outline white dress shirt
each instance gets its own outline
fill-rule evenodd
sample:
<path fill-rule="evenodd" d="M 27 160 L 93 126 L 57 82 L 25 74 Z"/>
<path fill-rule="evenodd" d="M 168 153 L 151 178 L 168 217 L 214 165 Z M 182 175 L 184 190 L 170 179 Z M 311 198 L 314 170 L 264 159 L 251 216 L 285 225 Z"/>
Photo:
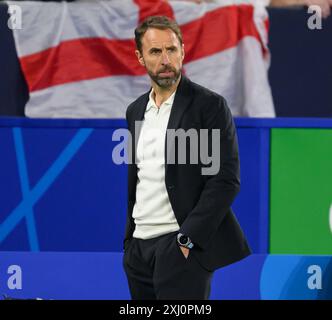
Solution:
<path fill-rule="evenodd" d="M 166 131 L 169 118 L 175 95 L 175 91 L 158 109 L 153 98 L 153 90 L 151 90 L 148 103 L 146 109 L 142 126 L 137 145 L 137 159 L 138 177 L 136 191 L 136 201 L 134 206 L 132 215 L 136 226 L 132 237 L 143 239 L 148 239 L 172 232 L 180 229 L 169 200 L 165 182 L 165 143 Z"/>

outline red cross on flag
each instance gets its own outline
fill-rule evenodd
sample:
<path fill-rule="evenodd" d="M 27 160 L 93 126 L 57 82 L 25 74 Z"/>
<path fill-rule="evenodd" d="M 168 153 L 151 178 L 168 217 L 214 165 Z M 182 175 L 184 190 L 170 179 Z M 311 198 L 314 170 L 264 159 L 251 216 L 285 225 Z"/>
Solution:
<path fill-rule="evenodd" d="M 146 17 L 152 15 L 166 15 L 175 19 L 182 30 L 185 49 L 184 72 L 192 80 L 220 94 L 225 97 L 234 116 L 265 117 L 274 117 L 275 113 L 267 73 L 269 62 L 269 51 L 267 46 L 268 18 L 263 1 L 235 0 L 196 1 L 134 0 L 113 0 L 108 1 L 44 2 L 31 2 L 9 1 L 7 5 L 19 5 L 22 11 L 22 29 L 13 29 L 16 48 L 20 63 L 29 88 L 30 97 L 25 109 L 27 117 L 80 118 L 124 118 L 127 106 L 150 88 L 149 78 L 144 69 L 139 64 L 135 55 L 134 29 Z"/>

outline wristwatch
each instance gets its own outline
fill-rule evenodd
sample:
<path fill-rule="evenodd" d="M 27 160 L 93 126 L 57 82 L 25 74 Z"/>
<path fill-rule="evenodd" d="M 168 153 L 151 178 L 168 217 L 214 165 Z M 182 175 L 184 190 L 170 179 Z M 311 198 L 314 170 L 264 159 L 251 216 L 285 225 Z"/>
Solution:
<path fill-rule="evenodd" d="M 181 246 L 185 247 L 189 249 L 192 249 L 194 245 L 191 241 L 189 237 L 181 233 L 178 233 L 177 238 L 177 243 Z"/>

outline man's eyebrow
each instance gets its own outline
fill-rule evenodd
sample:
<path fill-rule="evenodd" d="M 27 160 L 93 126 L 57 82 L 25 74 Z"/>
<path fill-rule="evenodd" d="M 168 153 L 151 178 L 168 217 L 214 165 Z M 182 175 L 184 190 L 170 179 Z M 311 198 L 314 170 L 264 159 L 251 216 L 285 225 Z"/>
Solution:
<path fill-rule="evenodd" d="M 161 50 L 161 48 L 157 47 L 152 47 L 148 50 L 150 51 L 157 50 Z"/>
<path fill-rule="evenodd" d="M 155 51 L 159 51 L 163 50 L 159 47 L 151 47 L 149 50 L 149 52 Z M 178 48 L 174 45 L 170 45 L 165 48 L 167 49 L 176 49 Z"/>

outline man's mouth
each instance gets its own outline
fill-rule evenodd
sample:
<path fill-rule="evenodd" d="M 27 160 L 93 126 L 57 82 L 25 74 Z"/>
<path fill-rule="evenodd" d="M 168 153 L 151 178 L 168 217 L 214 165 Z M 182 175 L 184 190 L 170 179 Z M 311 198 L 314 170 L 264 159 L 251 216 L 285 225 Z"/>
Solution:
<path fill-rule="evenodd" d="M 161 72 L 160 71 L 159 76 L 166 77 L 170 77 L 174 75 L 174 72 L 172 71 L 163 71 L 165 72 Z"/>

